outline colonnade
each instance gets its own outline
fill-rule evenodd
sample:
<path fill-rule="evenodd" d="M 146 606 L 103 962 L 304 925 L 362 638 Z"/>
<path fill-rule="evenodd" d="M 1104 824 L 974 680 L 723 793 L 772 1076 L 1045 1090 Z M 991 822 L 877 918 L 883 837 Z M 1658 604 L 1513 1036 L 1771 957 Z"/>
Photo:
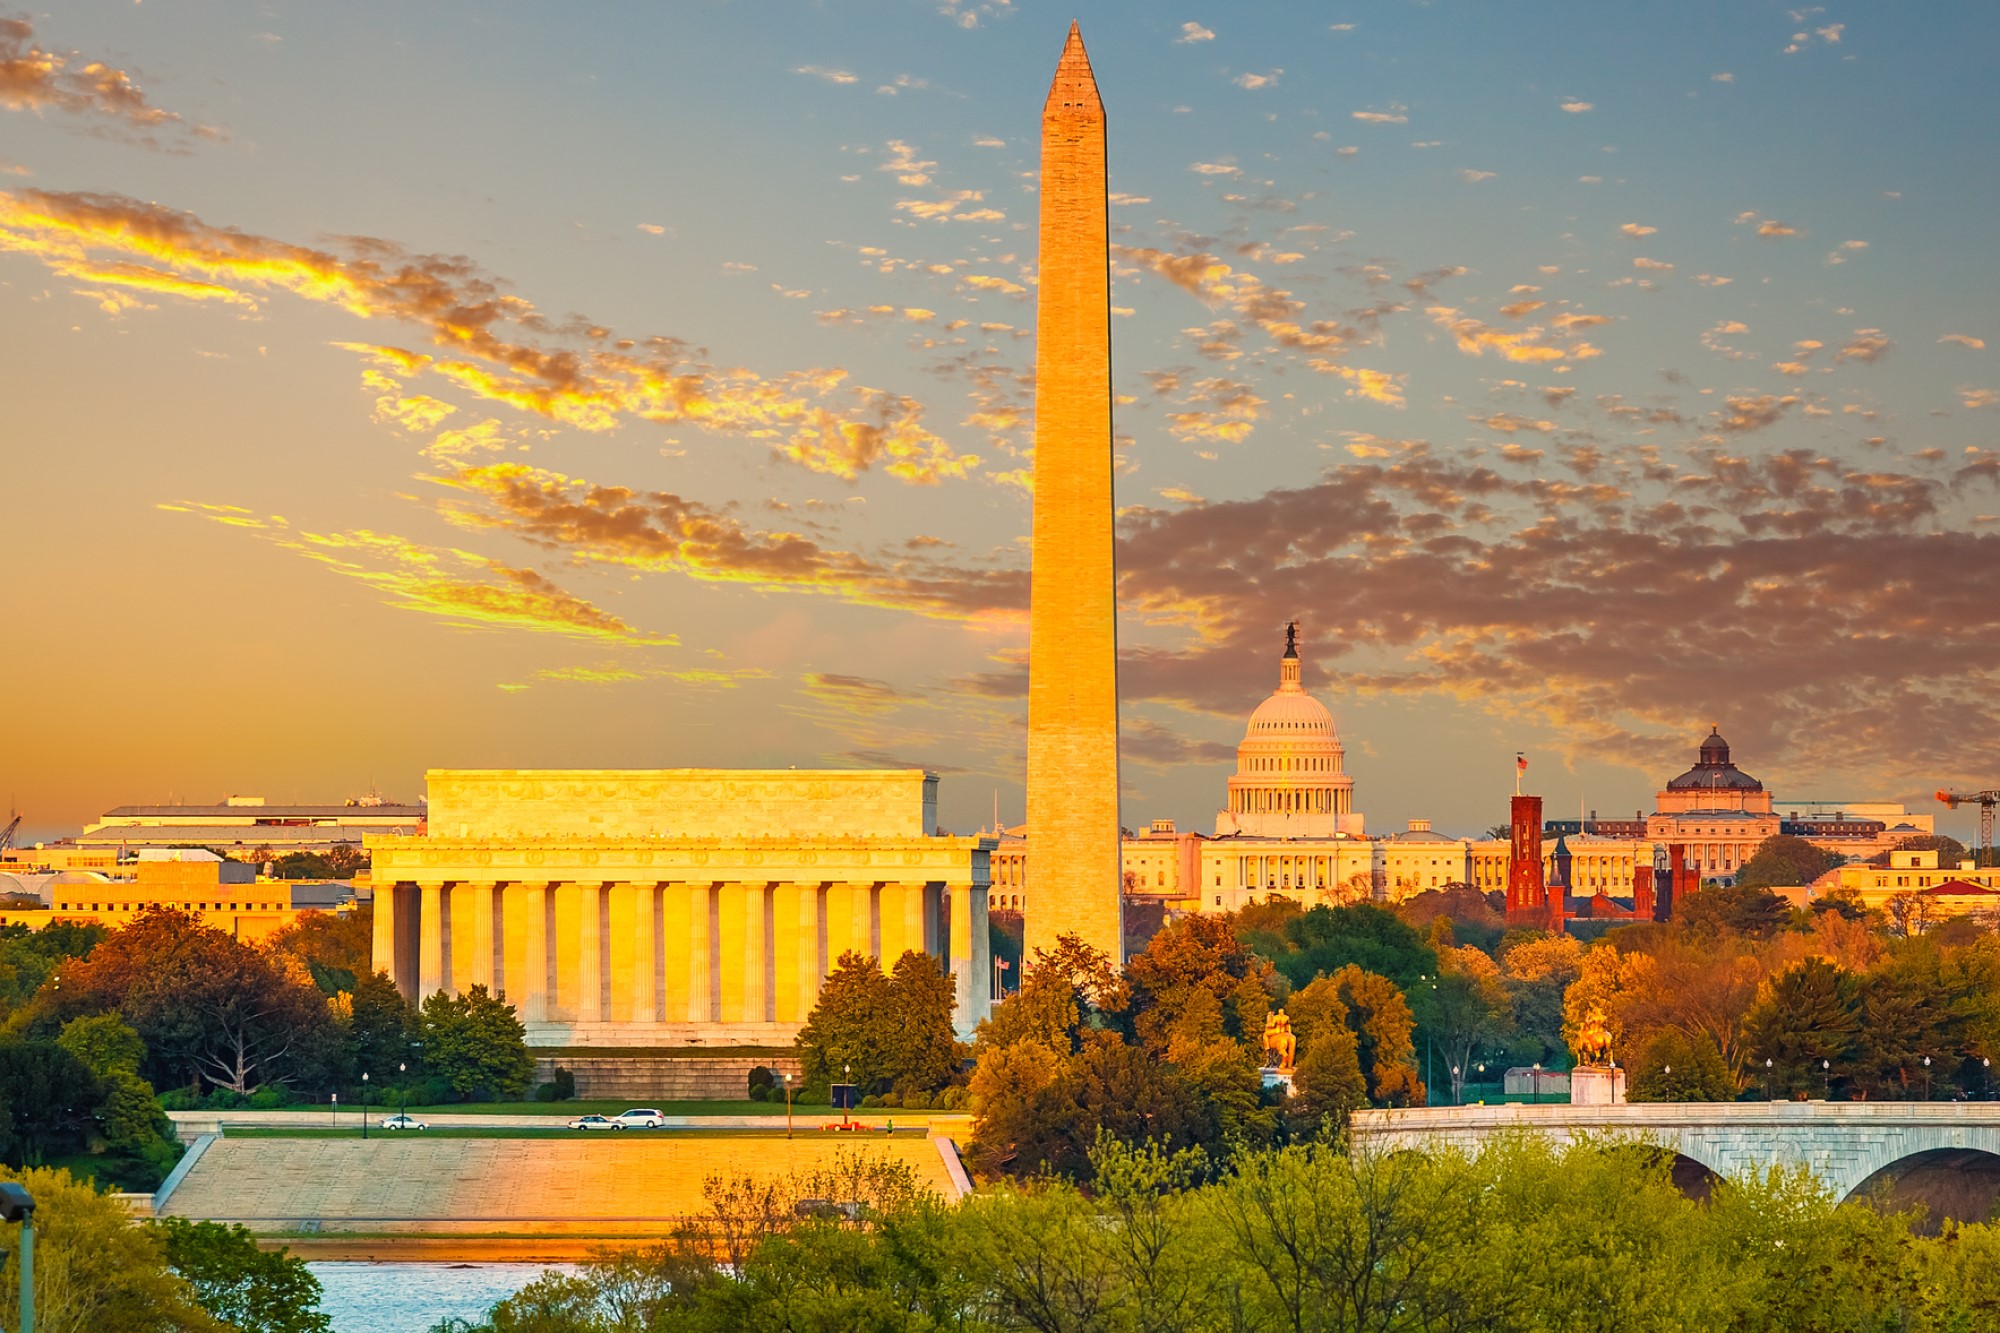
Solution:
<path fill-rule="evenodd" d="M 932 953 L 956 973 L 960 1023 L 974 1021 L 975 985 L 979 986 L 978 1016 L 985 1014 L 983 974 L 990 965 L 985 924 L 985 886 L 887 882 L 403 881 L 376 885 L 374 958 L 406 994 L 418 1001 L 438 992 L 461 993 L 478 984 L 509 1001 L 526 1025 L 643 1025 L 676 1031 L 724 1025 L 770 1036 L 772 1025 L 796 1029 L 815 1005 L 822 980 L 844 952 L 857 952 L 891 966 L 907 950 Z"/>

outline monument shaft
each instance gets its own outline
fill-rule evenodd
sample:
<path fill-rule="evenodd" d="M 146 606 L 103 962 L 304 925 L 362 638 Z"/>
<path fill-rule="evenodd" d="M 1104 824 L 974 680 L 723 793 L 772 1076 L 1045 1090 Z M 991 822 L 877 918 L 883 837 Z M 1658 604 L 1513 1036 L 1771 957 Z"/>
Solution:
<path fill-rule="evenodd" d="M 1104 112 L 1080 33 L 1073 23 L 1043 111 L 1037 341 L 1027 802 L 1031 896 L 1025 926 L 1029 957 L 1070 933 L 1121 962 L 1119 781 L 1113 516 L 1107 189 Z"/>

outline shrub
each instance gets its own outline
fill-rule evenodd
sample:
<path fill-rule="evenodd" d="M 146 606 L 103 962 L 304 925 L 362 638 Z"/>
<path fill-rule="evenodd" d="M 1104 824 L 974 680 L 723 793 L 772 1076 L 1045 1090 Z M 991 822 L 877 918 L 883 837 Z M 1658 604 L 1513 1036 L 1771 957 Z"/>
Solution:
<path fill-rule="evenodd" d="M 557 1099 L 557 1090 L 555 1084 L 551 1082 L 544 1082 L 536 1085 L 533 1090 L 533 1100 L 539 1103 L 554 1103 Z"/>
<path fill-rule="evenodd" d="M 749 1099 L 756 1102 L 765 1102 L 771 1100 L 771 1088 L 753 1083 L 748 1088 Z"/>
<path fill-rule="evenodd" d="M 776 1089 L 778 1082 L 775 1072 L 769 1068 L 761 1065 L 751 1068 L 748 1072 L 748 1094 L 751 1099 L 761 1101 L 769 1100 L 772 1092 Z"/>
<path fill-rule="evenodd" d="M 920 1090 L 908 1093 L 901 1101 L 906 1110 L 926 1110 L 932 1108 L 932 1098 L 926 1093 Z"/>
<path fill-rule="evenodd" d="M 874 1094 L 868 1094 L 861 1099 L 860 1105 L 861 1109 L 879 1109 L 883 1104 L 883 1098 Z"/>
<path fill-rule="evenodd" d="M 246 1100 L 250 1109 L 265 1110 L 281 1109 L 292 1104 L 295 1099 L 288 1089 L 281 1086 L 267 1085 L 254 1093 Z"/>
<path fill-rule="evenodd" d="M 553 1074 L 553 1086 L 555 1090 L 555 1100 L 562 1101 L 573 1100 L 577 1094 L 574 1073 L 565 1067 L 557 1066 Z"/>

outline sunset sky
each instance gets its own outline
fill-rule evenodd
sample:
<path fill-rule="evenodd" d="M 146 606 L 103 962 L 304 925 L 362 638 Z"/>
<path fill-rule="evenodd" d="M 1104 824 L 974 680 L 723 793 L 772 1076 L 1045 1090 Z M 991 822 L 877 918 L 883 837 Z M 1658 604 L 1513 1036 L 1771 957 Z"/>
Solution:
<path fill-rule="evenodd" d="M 0 782 L 44 838 L 122 802 L 418 796 L 426 766 L 927 766 L 944 772 L 942 821 L 959 831 L 1022 814 L 1038 116 L 1070 17 L 1079 17 L 1107 106 L 1112 175 L 1126 817 L 1211 829 L 1245 716 L 1275 683 L 1285 620 L 1300 619 L 1310 687 L 1334 709 L 1371 831 L 1424 815 L 1454 834 L 1502 822 L 1517 749 L 1553 813 L 1640 810 L 1718 722 L 1742 765 L 1788 798 L 1903 798 L 1964 837 L 1930 792 L 2000 783 L 2000 268 L 1994 264 L 1995 5 L 1128 3 L 238 4 L 73 0 L 51 13 L 0 10 L 0 415 L 7 611 Z"/>

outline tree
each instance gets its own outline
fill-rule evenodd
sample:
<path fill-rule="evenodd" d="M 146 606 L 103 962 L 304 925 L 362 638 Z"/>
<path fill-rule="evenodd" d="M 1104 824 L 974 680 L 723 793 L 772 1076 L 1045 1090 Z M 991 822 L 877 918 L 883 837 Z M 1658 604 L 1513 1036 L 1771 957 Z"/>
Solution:
<path fill-rule="evenodd" d="M 1766 838 L 1739 869 L 1735 884 L 1740 888 L 1794 887 L 1809 884 L 1828 870 L 1844 862 L 1840 854 L 1823 851 L 1802 837 L 1778 834 Z"/>
<path fill-rule="evenodd" d="M 1791 909 L 1785 899 L 1761 887 L 1739 883 L 1734 886 L 1709 886 L 1674 906 L 1675 919 L 1687 933 L 1708 936 L 1731 933 L 1755 939 L 1769 939 L 1786 925 Z"/>
<path fill-rule="evenodd" d="M 1744 1024 L 1753 1064 L 1769 1060 L 1773 1093 L 1809 1092 L 1822 1086 L 1823 1060 L 1837 1074 L 1844 1071 L 1854 1051 L 1861 1026 L 1860 987 L 1852 973 L 1815 957 L 1795 965 L 1772 979 Z"/>
<path fill-rule="evenodd" d="M 136 1076 L 145 1058 L 146 1048 L 138 1033 L 115 1014 L 101 1014 L 74 1019 L 63 1026 L 56 1044 L 76 1057 L 97 1076 L 106 1077 L 114 1073 L 127 1073 Z"/>
<path fill-rule="evenodd" d="M 456 1094 L 469 1100 L 516 1098 L 525 1091 L 533 1075 L 533 1060 L 525 1044 L 525 1030 L 512 1005 L 493 997 L 483 984 L 475 984 L 462 994 L 455 996 L 441 990 L 431 995 L 422 1005 L 421 1016 L 425 1060 L 431 1072 L 444 1080 Z"/>
<path fill-rule="evenodd" d="M 1512 1030 L 1511 998 L 1492 959 L 1477 948 L 1462 946 L 1439 950 L 1442 973 L 1431 985 L 1418 984 L 1413 1009 L 1420 1025 L 1434 1042 L 1452 1074 L 1452 1096 L 1458 1099 L 1465 1071 L 1471 1068 L 1476 1049 L 1498 1041 Z"/>
<path fill-rule="evenodd" d="M 1948 986 L 1939 951 L 1926 941 L 1902 945 L 1877 967 L 1859 978 L 1852 1076 L 1869 1096 L 1888 1098 L 1916 1098 L 1925 1096 L 1954 1075 L 1965 1043 L 1965 1015 L 1972 1012 Z"/>
<path fill-rule="evenodd" d="M 1563 1039 L 1565 991 L 1582 973 L 1584 950 L 1574 936 L 1539 933 L 1522 937 L 1502 954 L 1503 982 L 1507 995 L 1510 1025 L 1517 1038 L 1516 1048 L 1530 1061 L 1554 1063 L 1567 1049 Z"/>
<path fill-rule="evenodd" d="M 12 1015 L 33 997 L 64 960 L 84 957 L 110 933 L 104 925 L 54 921 L 35 931 L 19 924 L 0 926 L 0 1017 Z"/>
<path fill-rule="evenodd" d="M 1251 951 L 1238 936 L 1236 922 L 1226 915 L 1189 915 L 1176 920 L 1153 937 L 1145 951 L 1127 963 L 1126 974 L 1137 1031 L 1151 1049 L 1164 1048 L 1168 1033 L 1197 992 L 1205 992 L 1218 1003 L 1223 1035 L 1260 1044 L 1274 973 L 1270 962 Z"/>
<path fill-rule="evenodd" d="M 886 1044 L 887 1065 L 892 1086 L 899 1093 L 940 1091 L 958 1076 L 961 1049 L 952 1026 L 956 1002 L 954 978 L 932 954 L 911 950 L 896 961 L 888 986 L 891 1009 L 901 1020 Z"/>
<path fill-rule="evenodd" d="M 1674 1029 L 1658 1029 L 1641 1048 L 1634 1059 L 1628 1059 L 1628 1099 L 1635 1102 L 1725 1102 L 1735 1100 L 1739 1088 L 1711 1039 L 1703 1033 L 1692 1038 Z"/>
<path fill-rule="evenodd" d="M 80 960 L 62 965 L 60 989 L 46 989 L 36 997 L 49 1022 L 116 1009 L 144 1040 L 148 1056 L 141 1072 L 157 1084 L 189 1084 L 201 1079 L 244 1094 L 267 1082 L 286 1082 L 308 1070 L 307 1056 L 331 1028 L 332 1018 L 323 997 L 312 987 L 289 979 L 262 953 L 176 909 L 156 908 L 144 912 Z"/>
<path fill-rule="evenodd" d="M 1331 974 L 1350 964 L 1387 977 L 1400 987 L 1407 987 L 1424 974 L 1436 975 L 1437 957 L 1415 930 L 1391 911 L 1366 902 L 1335 908 L 1317 907 L 1287 923 L 1285 934 L 1292 952 L 1272 960 L 1295 988 L 1308 984 L 1316 975 Z"/>
<path fill-rule="evenodd" d="M 981 1023 L 975 1038 L 975 1054 L 1026 1039 L 1034 1039 L 1053 1049 L 1069 1052 L 1080 1050 L 1085 1032 L 1102 1026 L 1129 1006 L 1129 990 L 1107 955 L 1072 935 L 1061 935 L 1054 951 L 1038 950 L 1033 961 L 1025 970 L 1020 989 Z"/>
<path fill-rule="evenodd" d="M 136 1226 L 124 1206 L 62 1170 L 0 1171 L 0 1177 L 19 1181 L 35 1198 L 36 1327 L 39 1333 L 230 1333 L 229 1327 L 207 1314 L 195 1299 L 192 1289 L 166 1265 L 161 1237 L 152 1227 Z M 0 1311 L 18 1309 L 18 1265 L 10 1260 L 0 1272 Z M 0 1250 L 18 1253 L 19 1226 L 0 1226 Z"/>
<path fill-rule="evenodd" d="M 1352 1112 L 1368 1105 L 1368 1087 L 1358 1059 L 1358 1043 L 1354 1033 L 1343 1024 L 1327 1027 L 1303 1050 L 1294 1073 L 1294 1091 L 1284 1108 L 1291 1123 L 1305 1134 L 1325 1126 L 1336 1132 L 1343 1131 Z"/>
<path fill-rule="evenodd" d="M 295 959 L 324 993 L 353 992 L 360 980 L 372 974 L 373 922 L 372 907 L 341 913 L 310 911 L 300 913 L 294 920 L 269 938 L 265 947 L 275 955 Z"/>
<path fill-rule="evenodd" d="M 813 1100 L 825 1097 L 831 1084 L 850 1081 L 869 1093 L 885 1092 L 893 1085 L 892 1058 L 899 1020 L 892 1003 L 889 979 L 870 957 L 851 951 L 842 954 L 821 986 L 817 1002 L 794 1041 L 801 1060 L 802 1092 Z"/>
<path fill-rule="evenodd" d="M 317 1310 L 322 1288 L 305 1263 L 282 1250 L 261 1250 L 255 1237 L 244 1227 L 170 1216 L 155 1221 L 169 1266 L 191 1286 L 198 1302 L 209 1314 L 243 1333 L 331 1333 L 331 1317 Z"/>
<path fill-rule="evenodd" d="M 1390 979 L 1350 964 L 1337 971 L 1331 979 L 1346 1010 L 1346 1022 L 1357 1038 L 1359 1065 L 1366 1079 L 1370 1097 L 1378 1105 L 1411 1106 L 1423 1103 L 1425 1088 L 1414 1067 L 1413 1016 L 1403 994 Z"/>
<path fill-rule="evenodd" d="M 368 1072 L 376 1082 L 385 1083 L 399 1076 L 399 1067 L 411 1061 L 416 1034 L 417 1014 L 386 972 L 377 972 L 358 979 L 349 1000 L 348 1037 L 355 1073 Z"/>
<path fill-rule="evenodd" d="M 59 1145 L 80 1145 L 105 1097 L 103 1084 L 80 1059 L 61 1047 L 39 1043 L 0 1044 L 0 1102 L 10 1114 L 14 1139 L 9 1165 L 39 1165 L 49 1150 Z"/>

